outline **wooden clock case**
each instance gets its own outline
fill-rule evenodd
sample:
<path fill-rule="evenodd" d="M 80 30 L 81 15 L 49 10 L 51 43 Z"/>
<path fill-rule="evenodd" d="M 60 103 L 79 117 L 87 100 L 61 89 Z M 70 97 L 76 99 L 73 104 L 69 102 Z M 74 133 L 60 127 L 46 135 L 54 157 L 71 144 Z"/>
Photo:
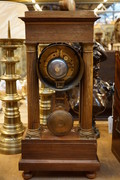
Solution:
<path fill-rule="evenodd" d="M 25 22 L 26 32 L 27 61 L 27 84 L 28 106 L 28 129 L 24 135 L 22 142 L 22 157 L 19 163 L 19 170 L 24 171 L 23 176 L 25 180 L 31 177 L 32 172 L 37 171 L 85 171 L 88 178 L 95 178 L 95 172 L 99 169 L 100 165 L 99 161 L 97 157 L 97 144 L 96 139 L 92 130 L 92 117 L 93 83 L 93 27 L 94 23 L 97 19 L 93 12 L 87 11 L 44 11 L 42 12 L 26 12 L 24 17 L 20 18 Z M 72 43 L 75 42 L 81 42 L 83 46 L 83 56 L 85 68 L 83 77 L 81 81 L 80 102 L 80 108 L 79 112 L 80 116 L 79 122 L 80 126 L 80 131 L 74 131 L 74 127 L 68 135 L 61 137 L 57 137 L 51 134 L 47 128 L 44 132 L 40 129 L 39 112 L 39 85 L 38 78 L 36 70 L 36 62 L 38 55 L 37 48 L 38 44 L 45 44 L 56 43 L 58 42 Z M 31 136 L 28 132 L 34 132 Z"/>

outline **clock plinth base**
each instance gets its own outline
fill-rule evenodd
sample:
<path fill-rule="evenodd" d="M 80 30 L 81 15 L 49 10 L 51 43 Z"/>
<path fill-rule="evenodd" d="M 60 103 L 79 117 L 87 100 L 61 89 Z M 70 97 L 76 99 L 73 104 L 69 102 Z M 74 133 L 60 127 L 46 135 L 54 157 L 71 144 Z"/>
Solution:
<path fill-rule="evenodd" d="M 28 177 L 26 172 L 43 171 L 85 171 L 88 178 L 94 178 L 95 176 L 96 171 L 98 171 L 100 167 L 100 165 L 99 161 L 97 157 L 97 148 L 96 139 L 93 138 L 87 139 L 80 138 L 78 132 L 74 132 L 74 130 L 69 133 L 69 135 L 61 137 L 56 137 L 51 134 L 48 130 L 47 130 L 42 133 L 40 138 L 32 138 L 30 139 L 26 138 L 22 140 L 22 158 L 20 162 L 19 163 L 19 169 L 23 171 L 24 171 L 24 180 L 27 176 Z"/>

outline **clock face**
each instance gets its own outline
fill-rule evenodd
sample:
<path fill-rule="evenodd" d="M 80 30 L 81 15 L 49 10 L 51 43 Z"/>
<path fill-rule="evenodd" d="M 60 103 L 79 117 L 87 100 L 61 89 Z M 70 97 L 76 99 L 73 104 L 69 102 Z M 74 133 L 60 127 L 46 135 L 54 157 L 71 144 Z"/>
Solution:
<path fill-rule="evenodd" d="M 61 79 L 64 78 L 67 74 L 68 70 L 68 66 L 66 62 L 62 59 L 58 58 L 54 58 L 56 59 L 51 60 L 48 65 L 48 72 L 51 77 L 57 80 L 57 79 Z"/>
<path fill-rule="evenodd" d="M 43 49 L 38 60 L 37 69 L 38 67 L 38 74 L 39 76 L 41 81 L 49 87 L 55 90 L 60 91 L 61 91 L 73 88 L 76 84 L 77 85 L 82 77 L 84 68 L 84 65 L 83 60 L 76 50 L 71 46 L 67 44 L 63 43 L 53 43 L 55 44 L 51 44 Z"/>

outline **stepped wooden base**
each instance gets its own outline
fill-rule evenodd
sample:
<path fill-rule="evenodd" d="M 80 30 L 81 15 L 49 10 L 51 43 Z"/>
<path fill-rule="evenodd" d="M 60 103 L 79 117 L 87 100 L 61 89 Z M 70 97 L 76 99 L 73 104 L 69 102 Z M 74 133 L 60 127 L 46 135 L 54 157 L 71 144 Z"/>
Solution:
<path fill-rule="evenodd" d="M 100 164 L 96 154 L 97 150 L 96 140 L 92 138 L 90 139 L 84 139 L 79 137 L 79 134 L 73 131 L 68 135 L 63 137 L 55 137 L 51 135 L 49 131 L 47 131 L 42 134 L 40 138 L 34 139 L 34 138 L 29 139 L 25 138 L 22 142 L 22 158 L 20 162 L 19 163 L 19 169 L 23 171 L 24 171 L 24 176 L 23 174 L 24 179 L 31 178 L 31 173 L 35 171 L 84 171 L 86 172 L 86 176 L 91 179 L 96 177 L 95 176 L 95 172 L 100 169 Z M 29 171 L 30 173 L 30 178 L 29 175 Z"/>

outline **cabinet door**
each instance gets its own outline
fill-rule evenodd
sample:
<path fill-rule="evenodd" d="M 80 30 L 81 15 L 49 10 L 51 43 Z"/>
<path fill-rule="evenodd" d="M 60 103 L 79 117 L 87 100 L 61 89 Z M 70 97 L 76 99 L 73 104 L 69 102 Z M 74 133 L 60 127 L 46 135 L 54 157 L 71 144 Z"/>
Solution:
<path fill-rule="evenodd" d="M 115 87 L 114 102 L 114 107 L 113 122 L 113 128 L 112 143 L 112 150 L 114 154 L 120 162 L 120 52 L 116 52 L 115 67 Z"/>

